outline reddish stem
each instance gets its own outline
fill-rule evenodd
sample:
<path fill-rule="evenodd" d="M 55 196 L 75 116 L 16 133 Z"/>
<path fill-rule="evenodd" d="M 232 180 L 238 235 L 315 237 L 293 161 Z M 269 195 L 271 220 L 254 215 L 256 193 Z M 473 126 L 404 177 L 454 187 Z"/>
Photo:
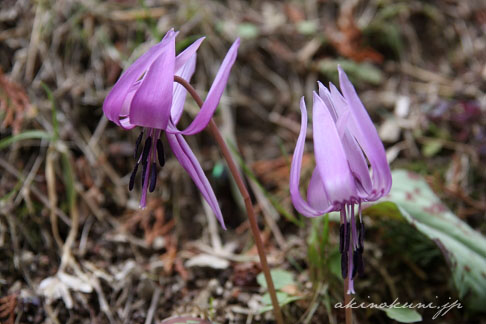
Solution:
<path fill-rule="evenodd" d="M 274 286 L 265 254 L 260 232 L 251 200 L 247 189 L 236 165 L 233 160 L 230 152 L 222 136 L 213 120 L 211 120 L 209 124 L 209 130 L 219 146 L 227 163 L 231 173 L 244 200 L 249 222 L 258 252 L 262 268 L 266 281 L 269 293 L 272 301 L 275 318 L 278 324 L 282 324 L 284 323 Z M 174 81 L 184 86 L 200 107 L 202 107 L 203 102 L 193 87 L 186 81 L 180 77 L 174 75 Z"/>
<path fill-rule="evenodd" d="M 345 323 L 348 324 L 352 324 L 352 309 L 349 304 L 350 304 L 351 300 L 351 295 L 347 293 L 348 287 L 348 281 L 346 277 L 344 280 L 344 296 L 345 316 Z"/>

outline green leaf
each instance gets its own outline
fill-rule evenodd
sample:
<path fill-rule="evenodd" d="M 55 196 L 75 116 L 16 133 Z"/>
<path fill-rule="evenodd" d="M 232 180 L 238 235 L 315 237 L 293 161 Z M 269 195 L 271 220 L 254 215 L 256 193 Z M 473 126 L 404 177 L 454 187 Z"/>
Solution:
<path fill-rule="evenodd" d="M 251 23 L 242 23 L 237 26 L 237 35 L 242 38 L 245 39 L 252 39 L 257 38 L 260 32 L 259 27 Z"/>
<path fill-rule="evenodd" d="M 308 246 L 308 253 L 307 251 L 309 263 L 314 267 L 319 267 L 320 261 L 320 257 L 316 247 L 314 244 Z"/>
<path fill-rule="evenodd" d="M 211 321 L 202 319 L 188 316 L 176 316 L 178 317 L 174 317 L 166 319 L 161 322 L 161 324 L 209 324 L 213 323 Z"/>
<path fill-rule="evenodd" d="M 400 31 L 400 26 L 396 24 L 392 21 L 385 21 L 375 20 L 363 30 L 363 33 L 375 49 L 376 47 L 383 48 L 391 50 L 393 54 L 397 57 L 399 57 L 404 47 Z"/>
<path fill-rule="evenodd" d="M 290 303 L 303 298 L 304 297 L 296 296 L 291 296 L 286 293 L 282 292 L 277 292 L 277 296 L 278 304 L 281 306 L 283 306 Z M 265 293 L 262 297 L 261 301 L 264 306 L 260 309 L 259 313 L 263 313 L 272 310 L 273 308 L 271 300 L 269 293 Z"/>
<path fill-rule="evenodd" d="M 318 25 L 317 21 L 312 21 L 306 20 L 308 21 L 302 21 L 297 24 L 297 30 L 300 34 L 307 35 L 311 35 L 316 33 L 318 29 Z"/>
<path fill-rule="evenodd" d="M 428 140 L 424 145 L 422 148 L 422 154 L 426 157 L 432 157 L 439 153 L 443 146 L 443 144 L 441 140 Z"/>
<path fill-rule="evenodd" d="M 332 80 L 337 83 L 338 79 L 338 75 L 337 66 L 340 65 L 347 74 L 353 83 L 370 83 L 376 85 L 380 84 L 383 79 L 383 75 L 381 70 L 372 65 L 368 63 L 357 63 L 353 61 L 349 60 L 341 59 L 337 60 L 333 59 L 322 59 L 318 64 L 319 70 L 328 77 Z"/>
<path fill-rule="evenodd" d="M 41 82 L 41 85 L 46 93 L 50 102 L 51 102 L 51 115 L 53 131 L 53 140 L 57 140 L 59 136 L 59 129 L 57 117 L 57 110 L 53 93 L 50 89 L 45 83 Z"/>
<path fill-rule="evenodd" d="M 329 257 L 328 261 L 328 265 L 330 272 L 336 276 L 337 278 L 342 279 L 341 268 L 341 253 L 340 253 L 338 248 L 334 248 L 336 249 L 333 251 Z"/>
<path fill-rule="evenodd" d="M 220 162 L 217 162 L 213 168 L 212 172 L 212 176 L 215 178 L 219 178 L 223 175 L 224 171 L 224 164 Z"/>
<path fill-rule="evenodd" d="M 382 309 L 386 314 L 388 317 L 401 323 L 411 323 L 418 322 L 422 321 L 422 317 L 416 310 L 408 308 L 394 307 L 390 307 L 392 308 L 386 308 Z"/>
<path fill-rule="evenodd" d="M 64 179 L 64 183 L 66 187 L 67 197 L 70 209 L 74 206 L 76 195 L 76 193 L 74 185 L 74 179 L 75 177 L 71 163 L 70 157 L 69 157 L 68 153 L 63 153 L 62 156 L 63 175 Z"/>
<path fill-rule="evenodd" d="M 322 218 L 321 218 L 323 223 L 322 236 L 321 235 L 320 248 L 322 254 L 325 250 L 328 243 L 329 237 L 329 214 L 327 214 Z"/>
<path fill-rule="evenodd" d="M 393 181 L 393 186 L 388 199 L 395 203 L 401 214 L 412 226 L 437 244 L 445 258 L 452 272 L 454 284 L 459 293 L 459 297 L 473 310 L 483 311 L 486 303 L 486 238 L 457 217 L 446 207 L 441 202 L 422 177 L 414 173 L 402 170 L 396 170 L 392 173 Z"/>
<path fill-rule="evenodd" d="M 18 141 L 29 139 L 51 139 L 52 137 L 51 135 L 44 131 L 36 130 L 30 130 L 19 134 L 10 136 L 0 140 L 0 150 L 5 148 L 14 143 Z"/>
<path fill-rule="evenodd" d="M 176 42 L 176 53 L 178 53 L 178 54 L 184 50 L 190 45 L 202 36 L 197 34 L 196 35 L 192 35 L 184 38 L 184 39 L 181 40 Z"/>
<path fill-rule="evenodd" d="M 279 290 L 286 286 L 294 284 L 293 275 L 289 272 L 284 270 L 278 269 L 273 269 L 275 270 L 271 270 L 271 276 L 276 290 Z M 267 288 L 267 286 L 265 278 L 263 272 L 257 276 L 257 280 L 258 284 L 264 288 Z"/>

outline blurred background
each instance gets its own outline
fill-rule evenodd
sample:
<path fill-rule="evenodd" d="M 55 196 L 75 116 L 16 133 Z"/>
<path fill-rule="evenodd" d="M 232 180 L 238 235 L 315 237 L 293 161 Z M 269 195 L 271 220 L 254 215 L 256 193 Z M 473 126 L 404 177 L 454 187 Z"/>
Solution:
<path fill-rule="evenodd" d="M 386 201 L 364 210 L 366 228 L 365 277 L 356 280 L 356 301 L 365 303 L 420 302 L 439 306 L 457 301 L 463 305 L 433 319 L 438 309 L 420 309 L 399 314 L 375 309 L 356 309 L 355 323 L 390 323 L 420 320 L 425 323 L 486 323 L 486 242 L 484 238 L 486 207 L 486 5 L 485 1 L 289 0 L 282 1 L 66 0 L 0 0 L 0 320 L 9 323 L 157 323 L 172 315 L 190 314 L 221 323 L 273 323 L 270 303 L 242 204 L 217 147 L 207 131 L 187 138 L 218 196 L 228 230 L 222 231 L 187 174 L 167 149 L 167 164 L 160 172 L 156 191 L 149 195 L 147 209 L 138 209 L 140 190 L 127 191 L 130 174 L 134 166 L 133 149 L 139 131 L 124 131 L 103 117 L 102 106 L 105 96 L 125 68 L 173 27 L 180 30 L 176 46 L 179 52 L 200 36 L 207 36 L 199 51 L 196 72 L 191 83 L 204 99 L 227 49 L 238 36 L 242 39 L 239 53 L 215 119 L 248 180 L 285 318 L 288 323 L 343 323 L 344 311 L 333 306 L 344 298 L 338 251 L 339 227 L 334 215 L 311 220 L 296 213 L 290 202 L 288 184 L 289 167 L 300 126 L 299 99 L 305 94 L 308 106 L 317 81 L 338 83 L 336 66 L 340 64 L 351 78 L 385 145 L 395 184 Z M 313 167 L 312 140 L 309 132 L 301 182 L 308 183 Z M 199 109 L 189 97 L 180 126 L 188 125 Z"/>

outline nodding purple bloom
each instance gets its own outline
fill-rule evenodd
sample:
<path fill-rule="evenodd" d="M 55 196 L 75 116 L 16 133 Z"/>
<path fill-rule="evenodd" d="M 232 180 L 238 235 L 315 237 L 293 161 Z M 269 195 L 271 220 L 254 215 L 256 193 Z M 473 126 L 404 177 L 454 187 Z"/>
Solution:
<path fill-rule="evenodd" d="M 177 56 L 175 52 L 175 39 L 178 33 L 171 29 L 165 36 L 162 41 L 151 48 L 128 68 L 118 80 L 104 101 L 103 110 L 108 119 L 125 129 L 131 129 L 137 126 L 143 127 L 137 139 L 134 156 L 136 163 L 129 182 L 129 190 L 133 189 L 137 172 L 141 163 L 142 167 L 142 192 L 140 205 L 143 209 L 146 205 L 147 188 L 151 193 L 155 188 L 157 173 L 157 161 L 162 168 L 165 163 L 164 148 L 160 138 L 164 133 L 175 156 L 191 177 L 212 209 L 224 229 L 225 227 L 221 212 L 213 190 L 200 165 L 183 136 L 195 134 L 203 130 L 209 122 L 219 102 L 227 82 L 231 68 L 235 61 L 239 44 L 239 39 L 233 43 L 221 65 L 204 103 L 200 111 L 192 122 L 185 130 L 179 130 L 176 126 L 182 115 L 187 91 L 182 85 L 174 82 L 174 76 L 178 76 L 189 82 L 194 72 L 196 64 L 196 52 L 204 38 L 198 39 Z"/>
<path fill-rule="evenodd" d="M 332 211 L 340 211 L 341 216 L 340 235 L 340 244 L 342 277 L 348 279 L 348 293 L 354 293 L 353 277 L 363 273 L 363 249 L 364 227 L 361 215 L 361 203 L 379 199 L 389 192 L 392 180 L 389 166 L 387 162 L 384 147 L 368 114 L 350 81 L 342 69 L 338 67 L 341 92 L 331 83 L 328 89 L 319 82 L 319 94 L 313 93 L 313 133 L 316 167 L 313 172 L 307 191 L 307 200 L 303 199 L 299 191 L 300 174 L 307 128 L 307 111 L 303 97 L 300 103 L 302 124 L 291 165 L 290 190 L 293 204 L 297 211 L 308 217 L 316 217 Z M 358 225 L 355 216 L 355 204 L 358 205 L 359 223 Z M 372 174 L 370 177 L 368 161 L 371 166 Z"/>

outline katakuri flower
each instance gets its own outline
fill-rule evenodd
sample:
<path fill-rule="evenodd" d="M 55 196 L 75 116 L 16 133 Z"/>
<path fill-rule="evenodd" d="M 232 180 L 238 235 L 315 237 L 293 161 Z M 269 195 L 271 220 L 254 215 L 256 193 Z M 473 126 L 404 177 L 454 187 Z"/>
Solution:
<path fill-rule="evenodd" d="M 328 89 L 319 82 L 319 94 L 313 92 L 313 135 L 316 166 L 311 177 L 307 192 L 307 199 L 302 198 L 299 189 L 300 175 L 307 128 L 307 111 L 303 97 L 300 103 L 302 125 L 291 164 L 290 183 L 290 191 L 293 204 L 297 211 L 308 217 L 316 217 L 332 211 L 340 211 L 341 216 L 340 235 L 341 268 L 343 277 L 348 281 L 348 293 L 354 293 L 353 277 L 357 274 L 362 275 L 364 266 L 362 257 L 363 249 L 364 227 L 361 215 L 361 202 L 375 201 L 388 193 L 392 182 L 391 173 L 386 157 L 384 147 L 366 110 L 344 71 L 338 66 L 341 92 L 331 83 Z M 358 204 L 359 225 L 355 217 L 355 204 Z M 371 167 L 371 177 L 368 162 Z"/>
<path fill-rule="evenodd" d="M 142 192 L 140 202 L 142 209 L 146 206 L 147 189 L 151 192 L 155 189 L 157 174 L 157 160 L 161 168 L 165 163 L 164 148 L 160 138 L 164 133 L 175 156 L 182 166 L 189 174 L 221 224 L 225 228 L 223 217 L 213 190 L 198 161 L 182 135 L 193 135 L 203 130 L 208 124 L 219 102 L 227 82 L 230 71 L 236 59 L 239 42 L 239 38 L 235 41 L 229 50 L 221 65 L 200 111 L 189 126 L 183 130 L 179 130 L 176 126 L 182 115 L 187 91 L 181 84 L 174 82 L 174 76 L 178 76 L 189 82 L 194 72 L 196 64 L 196 52 L 204 38 L 198 39 L 177 56 L 175 52 L 175 39 L 178 33 L 171 29 L 159 43 L 152 47 L 132 64 L 121 76 L 107 96 L 103 105 L 103 110 L 108 119 L 125 129 L 131 129 L 137 126 L 143 128 L 136 142 L 134 155 L 136 163 L 129 180 L 129 190 L 133 189 L 137 172 L 141 163 L 142 167 Z M 143 149 L 139 149 L 143 141 Z"/>

